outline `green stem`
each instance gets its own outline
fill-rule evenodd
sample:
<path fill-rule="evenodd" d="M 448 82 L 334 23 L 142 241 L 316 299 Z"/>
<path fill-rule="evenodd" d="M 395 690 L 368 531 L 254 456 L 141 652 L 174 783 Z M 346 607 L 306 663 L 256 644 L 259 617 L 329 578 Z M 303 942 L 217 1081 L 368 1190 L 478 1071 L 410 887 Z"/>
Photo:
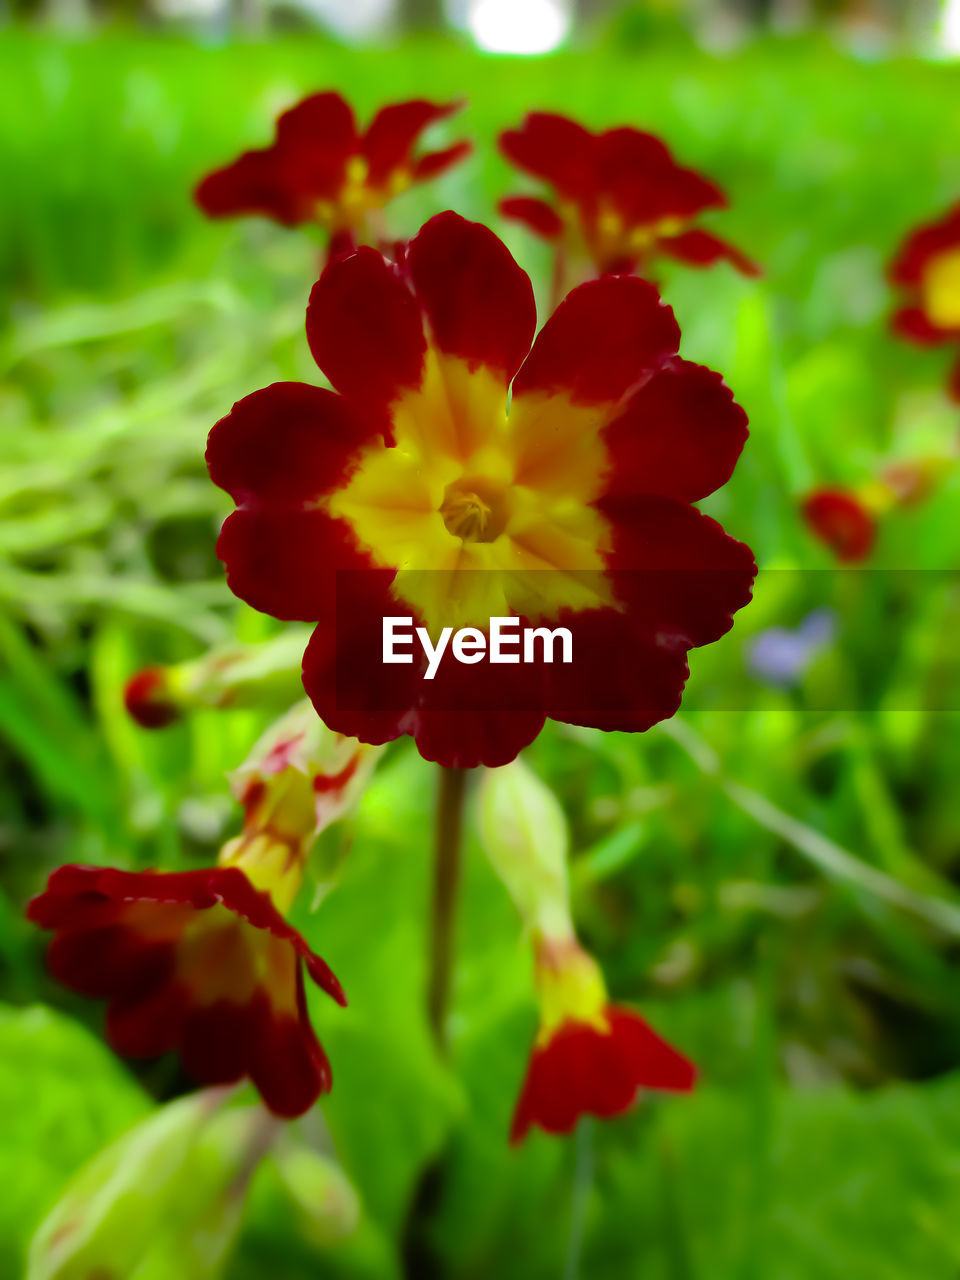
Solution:
<path fill-rule="evenodd" d="M 448 1047 L 446 1027 L 453 963 L 456 899 L 460 876 L 463 805 L 467 775 L 464 769 L 441 767 L 437 793 L 433 898 L 432 904 L 430 970 L 427 1007 L 429 1020 L 438 1049 L 445 1054 Z"/>

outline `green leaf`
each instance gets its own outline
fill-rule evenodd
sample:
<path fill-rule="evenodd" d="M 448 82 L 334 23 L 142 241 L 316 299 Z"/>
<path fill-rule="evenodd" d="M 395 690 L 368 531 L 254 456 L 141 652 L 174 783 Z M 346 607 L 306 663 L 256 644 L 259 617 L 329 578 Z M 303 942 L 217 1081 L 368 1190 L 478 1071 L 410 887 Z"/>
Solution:
<path fill-rule="evenodd" d="M 5 1190 L 0 1200 L 0 1275 L 20 1276 L 23 1255 L 31 1234 L 59 1194 L 68 1177 L 102 1147 L 149 1111 L 150 1101 L 113 1054 L 85 1028 L 53 1010 L 39 1005 L 23 1009 L 0 1008 L 0 1113 L 4 1118 L 0 1149 L 0 1182 Z"/>

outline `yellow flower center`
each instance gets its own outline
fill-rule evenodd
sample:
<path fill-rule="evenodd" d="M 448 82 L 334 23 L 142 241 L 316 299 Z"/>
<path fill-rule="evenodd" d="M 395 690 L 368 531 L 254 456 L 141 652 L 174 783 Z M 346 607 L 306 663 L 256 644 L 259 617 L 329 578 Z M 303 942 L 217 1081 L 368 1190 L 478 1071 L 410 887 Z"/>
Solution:
<path fill-rule="evenodd" d="M 349 158 L 345 166 L 343 183 L 335 199 L 318 201 L 314 208 L 314 216 L 319 223 L 331 230 L 343 230 L 360 226 L 371 212 L 380 208 L 411 185 L 412 175 L 408 169 L 402 167 L 394 170 L 380 186 L 369 183 L 369 165 L 365 157 L 356 155 Z"/>
<path fill-rule="evenodd" d="M 566 1022 L 584 1023 L 604 1032 L 610 1028 L 606 1017 L 607 991 L 600 968 L 590 955 L 582 949 L 574 938 L 559 942 L 541 941 L 537 952 L 536 983 L 540 1009 L 540 1028 L 537 1041 L 543 1045 Z"/>
<path fill-rule="evenodd" d="M 609 202 L 601 202 L 597 212 L 590 218 L 581 215 L 576 206 L 564 201 L 559 206 L 559 211 L 567 225 L 569 235 L 574 243 L 583 245 L 593 260 L 602 265 L 641 255 L 654 247 L 659 239 L 679 235 L 689 221 L 671 215 L 645 224 L 630 223 Z"/>
<path fill-rule="evenodd" d="M 509 490 L 501 483 L 489 481 L 483 477 L 463 477 L 447 485 L 440 511 L 448 531 L 465 542 L 493 542 L 504 532 L 509 518 L 511 503 Z"/>
<path fill-rule="evenodd" d="M 933 324 L 944 329 L 960 328 L 960 247 L 935 256 L 929 263 L 924 274 L 922 288 L 925 310 Z"/>
<path fill-rule="evenodd" d="M 508 418 L 502 382 L 482 368 L 429 350 L 420 387 L 405 393 L 391 406 L 394 445 L 373 444 L 364 451 L 346 486 L 321 503 L 333 516 L 345 519 L 374 564 L 397 569 L 394 596 L 418 610 L 431 634 L 446 626 L 488 626 L 490 618 L 517 613 L 534 620 L 555 617 L 559 610 L 613 604 L 603 573 L 610 537 L 607 523 L 589 504 L 602 492 L 606 453 L 599 431 L 606 420 L 604 408 L 575 405 L 563 394 L 527 395 L 514 402 Z"/>

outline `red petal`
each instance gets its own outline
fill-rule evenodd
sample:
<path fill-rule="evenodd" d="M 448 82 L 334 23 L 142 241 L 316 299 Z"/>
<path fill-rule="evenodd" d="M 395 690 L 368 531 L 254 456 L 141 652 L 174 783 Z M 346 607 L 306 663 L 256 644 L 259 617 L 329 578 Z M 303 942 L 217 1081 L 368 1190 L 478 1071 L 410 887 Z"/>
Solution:
<path fill-rule="evenodd" d="M 285 150 L 294 151 L 316 165 L 335 161 L 341 166 L 347 157 L 358 150 L 358 138 L 352 108 L 337 92 L 328 91 L 310 95 L 281 114 L 277 121 L 276 134 L 278 144 Z"/>
<path fill-rule="evenodd" d="M 372 248 L 362 247 L 353 255 L 333 261 L 326 268 L 311 292 L 306 319 L 308 343 L 318 365 L 337 389 L 366 403 L 386 405 L 405 388 L 419 386 L 426 347 L 416 301 L 393 265 Z"/>
<path fill-rule="evenodd" d="M 559 215 L 550 204 L 543 200 L 531 197 L 506 197 L 499 202 L 498 209 L 504 217 L 523 223 L 540 236 L 549 240 L 557 239 L 563 234 L 564 224 Z"/>
<path fill-rule="evenodd" d="M 382 660 L 382 616 L 412 612 L 392 598 L 389 588 L 395 574 L 389 570 L 371 570 L 365 573 L 338 575 L 334 607 L 314 631 L 303 659 L 303 685 L 322 720 L 333 730 L 375 745 L 391 741 L 408 730 L 403 726 L 410 708 L 416 705 L 420 668 L 411 664 L 385 665 Z"/>
<path fill-rule="evenodd" d="M 504 155 L 518 167 L 550 183 L 562 194 L 575 198 L 592 193 L 595 187 L 594 166 L 595 136 L 571 119 L 552 113 L 533 112 L 528 114 L 519 129 L 506 131 L 500 135 L 499 146 Z"/>
<path fill-rule="evenodd" d="M 613 529 L 613 548 L 607 559 L 617 598 L 626 606 L 631 625 L 651 636 L 662 649 L 679 651 L 713 642 L 732 627 L 732 615 L 750 601 L 756 566 L 749 547 L 729 537 L 718 523 L 691 507 L 669 498 L 646 496 L 641 499 L 610 499 L 598 504 Z"/>
<path fill-rule="evenodd" d="M 447 148 L 425 154 L 416 160 L 413 166 L 413 175 L 414 181 L 425 181 L 438 176 L 458 163 L 472 152 L 474 146 L 468 141 L 461 141 Z"/>
<path fill-rule="evenodd" d="M 249 1073 L 249 1064 L 255 1045 L 262 1034 L 260 1009 L 266 1000 L 259 991 L 252 1000 L 242 1004 L 223 998 L 209 1005 L 195 1006 L 186 1011 L 179 1033 L 179 1050 L 184 1071 L 197 1083 L 209 1086 L 235 1083 Z"/>
<path fill-rule="evenodd" d="M 88 997 L 101 998 L 123 994 L 139 988 L 152 987 L 167 977 L 172 967 L 174 950 L 167 944 L 149 943 L 121 923 L 94 928 L 73 928 L 56 934 L 48 950 L 48 967 L 52 976 L 63 985 Z"/>
<path fill-rule="evenodd" d="M 465 666 L 445 660 L 431 683 L 424 686 L 423 703 L 414 732 L 417 748 L 423 758 L 450 767 L 473 768 L 481 765 L 493 768 L 509 763 L 537 737 L 545 722 L 545 691 L 541 684 L 542 671 L 523 665 L 492 665 L 486 658 L 475 666 Z"/>
<path fill-rule="evenodd" d="M 378 745 L 407 734 L 412 735 L 423 758 L 449 766 L 469 767 L 506 764 L 537 736 L 545 716 L 528 668 L 482 664 L 462 668 L 447 656 L 433 681 L 423 681 L 424 662 L 419 648 L 413 647 L 413 664 L 385 665 L 382 661 L 382 617 L 410 615 L 419 626 L 414 610 L 390 594 L 390 571 L 372 571 L 338 576 L 336 625 L 326 624 L 317 628 L 304 655 L 303 685 L 322 719 L 332 730 Z"/>
<path fill-rule="evenodd" d="M 814 535 L 832 549 L 841 562 L 854 562 L 864 560 L 870 553 L 875 542 L 877 530 L 876 521 L 854 494 L 835 488 L 822 488 L 805 498 L 801 507 L 802 515 Z"/>
<path fill-rule="evenodd" d="M 140 1059 L 154 1058 L 176 1049 L 179 1043 L 182 1024 L 190 1004 L 189 990 L 181 983 L 171 981 L 163 984 L 152 991 L 138 991 L 114 998 L 108 1007 L 106 1019 L 107 1038 L 114 1051 L 124 1056 Z"/>
<path fill-rule="evenodd" d="M 947 249 L 960 245 L 960 201 L 939 219 L 920 226 L 908 236 L 900 247 L 891 264 L 889 272 L 891 281 L 895 284 L 903 286 L 915 286 L 921 283 L 927 264 L 931 257 Z"/>
<path fill-rule="evenodd" d="M 621 1058 L 631 1063 L 633 1077 L 641 1088 L 670 1091 L 687 1092 L 694 1088 L 697 1078 L 697 1070 L 694 1064 L 657 1034 L 638 1014 L 627 1008 L 609 1005 L 607 1012 L 613 1038 Z"/>
<path fill-rule="evenodd" d="M 703 230 L 694 229 L 677 236 L 662 238 L 658 241 L 658 247 L 671 256 L 690 265 L 699 266 L 710 266 L 720 261 L 727 261 L 743 274 L 750 276 L 760 276 L 762 272 L 758 265 L 744 255 L 731 244 Z"/>
<path fill-rule="evenodd" d="M 654 286 L 636 277 L 616 276 L 589 282 L 572 290 L 543 327 L 513 386 L 514 397 L 543 392 L 567 392 L 576 403 L 614 402 L 654 372 L 678 348 L 680 333 L 671 309 L 662 303 Z"/>
<path fill-rule="evenodd" d="M 311 218 L 310 202 L 300 183 L 289 181 L 285 164 L 275 149 L 246 151 L 230 164 L 210 173 L 195 188 L 194 199 L 199 208 L 210 218 L 220 218 L 248 214 L 259 214 L 291 227 Z"/>
<path fill-rule="evenodd" d="M 225 566 L 231 592 L 256 609 L 281 620 L 316 621 L 331 614 L 337 572 L 366 562 L 357 553 L 349 525 L 316 509 L 286 510 L 258 508 L 237 510 L 226 520 L 217 543 L 217 554 Z"/>
<path fill-rule="evenodd" d="M 410 153 L 420 134 L 430 125 L 462 109 L 463 101 L 440 105 L 422 99 L 387 105 L 376 114 L 363 139 L 362 148 L 369 167 L 369 180 L 372 186 L 386 182 L 395 170 L 410 164 Z"/>
<path fill-rule="evenodd" d="M 378 432 L 375 424 L 358 416 L 342 396 L 304 383 L 275 383 L 240 400 L 210 431 L 205 457 L 212 481 L 232 496 L 239 506 L 245 504 L 296 508 L 340 486 L 346 475 L 351 457 Z"/>
<path fill-rule="evenodd" d="M 646 627 L 635 627 L 630 620 L 611 608 L 561 615 L 560 624 L 570 628 L 573 642 L 573 663 L 551 665 L 546 676 L 548 687 L 545 708 L 549 718 L 572 724 L 589 726 L 608 731 L 642 732 L 677 712 L 689 671 L 684 650 L 659 647 Z"/>
<path fill-rule="evenodd" d="M 531 282 L 496 235 L 482 224 L 468 221 L 453 212 L 440 213 L 425 224 L 409 246 L 407 264 L 432 344 L 446 354 L 464 359 L 473 367 L 481 365 L 502 374 L 505 383 L 510 381 L 529 350 L 536 326 L 536 312 Z"/>
<path fill-rule="evenodd" d="M 265 1019 L 262 1032 L 252 1048 L 250 1074 L 266 1105 L 274 1114 L 284 1118 L 295 1118 L 308 1110 L 322 1093 L 329 1092 L 332 1086 L 332 1074 L 329 1062 L 310 1025 L 301 983 L 298 977 L 298 996 L 299 1018 L 281 1015 Z"/>
<path fill-rule="evenodd" d="M 609 1032 L 584 1023 L 567 1022 L 554 1032 L 547 1044 L 535 1047 L 513 1120 L 510 1142 L 519 1143 L 533 1124 L 552 1134 L 570 1133 L 581 1115 L 593 1114 L 605 1119 L 622 1114 L 633 1105 L 638 1088 L 689 1091 L 695 1083 L 696 1071 L 692 1064 L 649 1028 L 639 1016 L 626 1009 L 608 1005 Z"/>
<path fill-rule="evenodd" d="M 632 174 L 647 181 L 654 177 L 676 171 L 678 167 L 665 143 L 654 135 L 629 126 L 624 126 L 605 131 L 597 136 L 595 146 L 598 180 L 600 186 L 605 187 L 618 180 L 625 174 Z"/>
<path fill-rule="evenodd" d="M 935 325 L 928 317 L 924 309 L 918 305 L 908 305 L 895 312 L 890 321 L 893 332 L 905 340 L 922 345 L 938 345 L 950 340 L 951 332 Z"/>
<path fill-rule="evenodd" d="M 700 365 L 677 359 L 666 363 L 654 376 L 630 397 L 622 413 L 603 430 L 609 464 L 608 494 L 622 496 L 645 493 L 659 494 L 689 502 L 698 501 L 724 484 L 731 475 L 748 434 L 746 417 L 720 375 Z"/>

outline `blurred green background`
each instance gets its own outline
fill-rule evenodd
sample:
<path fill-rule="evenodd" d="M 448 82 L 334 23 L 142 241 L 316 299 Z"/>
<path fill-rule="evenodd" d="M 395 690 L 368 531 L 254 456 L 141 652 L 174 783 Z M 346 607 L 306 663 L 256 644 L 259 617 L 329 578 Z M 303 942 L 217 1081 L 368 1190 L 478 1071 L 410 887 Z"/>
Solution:
<path fill-rule="evenodd" d="M 960 195 L 960 67 L 871 46 L 869 59 L 825 32 L 764 36 L 708 53 L 657 7 L 608 16 L 588 41 L 542 59 L 495 58 L 430 33 L 387 47 L 349 48 L 307 31 L 247 44 L 116 28 L 84 41 L 10 26 L 0 31 L 0 283 L 3 289 L 0 504 L 0 957 L 5 1008 L 0 1016 L 0 1275 L 20 1276 L 26 1241 L 71 1174 L 109 1138 L 185 1085 L 170 1063 L 131 1068 L 100 1045 L 100 1011 L 51 984 L 43 967 L 44 939 L 22 921 L 23 902 L 63 860 L 178 867 L 205 864 L 239 824 L 223 782 L 265 724 L 254 712 L 203 713 L 158 735 L 137 729 L 121 710 L 123 680 L 145 663 L 186 658 L 228 638 L 259 639 L 276 627 L 229 597 L 213 549 L 229 501 L 205 479 L 205 433 L 239 396 L 278 378 L 316 379 L 302 327 L 318 246 L 260 220 L 208 225 L 191 207 L 190 188 L 207 169 L 269 138 L 273 116 L 306 90 L 338 87 L 366 117 L 383 102 L 410 96 L 469 97 L 443 137 L 473 136 L 478 152 L 469 163 L 390 206 L 394 232 L 407 235 L 439 207 L 491 221 L 499 195 L 526 187 L 495 154 L 494 136 L 534 106 L 561 109 L 596 127 L 629 122 L 662 134 L 678 156 L 724 184 L 733 206 L 711 224 L 764 264 L 763 280 L 665 266 L 660 283 L 684 330 L 682 353 L 721 369 L 751 417 L 752 436 L 733 482 L 704 506 L 755 548 L 762 570 L 755 601 L 725 640 L 691 657 L 692 677 L 681 715 L 638 739 L 549 726 L 527 757 L 561 796 L 573 829 L 577 921 L 618 999 L 633 1002 L 701 1067 L 703 1083 L 692 1099 L 646 1100 L 626 1119 L 508 1150 L 506 1132 L 536 1022 L 529 960 L 513 909 L 471 838 L 461 910 L 451 1064 L 435 1058 L 422 1009 L 433 772 L 407 743 L 391 749 L 347 834 L 353 845 L 341 887 L 299 922 L 352 996 L 347 1014 L 316 1001 L 315 1022 L 335 1067 L 335 1091 L 302 1126 L 306 1140 L 337 1154 L 364 1202 L 360 1229 L 332 1247 L 258 1189 L 227 1277 L 398 1277 L 410 1252 L 409 1204 L 425 1166 L 442 1154 L 443 1172 L 419 1233 L 416 1276 L 689 1280 L 954 1280 L 960 1271 L 960 848 L 957 636 L 960 626 L 956 468 L 927 503 L 889 515 L 867 571 L 841 574 L 797 519 L 797 497 L 816 483 L 861 484 L 887 461 L 949 452 L 958 422 L 941 389 L 947 357 L 901 345 L 887 334 L 884 265 L 903 234 Z M 757 673 L 750 645 L 770 627 L 795 628 L 815 608 L 830 610 L 834 634 L 794 683 L 774 688 Z M 545 299 L 548 257 L 526 232 L 494 221 Z"/>

